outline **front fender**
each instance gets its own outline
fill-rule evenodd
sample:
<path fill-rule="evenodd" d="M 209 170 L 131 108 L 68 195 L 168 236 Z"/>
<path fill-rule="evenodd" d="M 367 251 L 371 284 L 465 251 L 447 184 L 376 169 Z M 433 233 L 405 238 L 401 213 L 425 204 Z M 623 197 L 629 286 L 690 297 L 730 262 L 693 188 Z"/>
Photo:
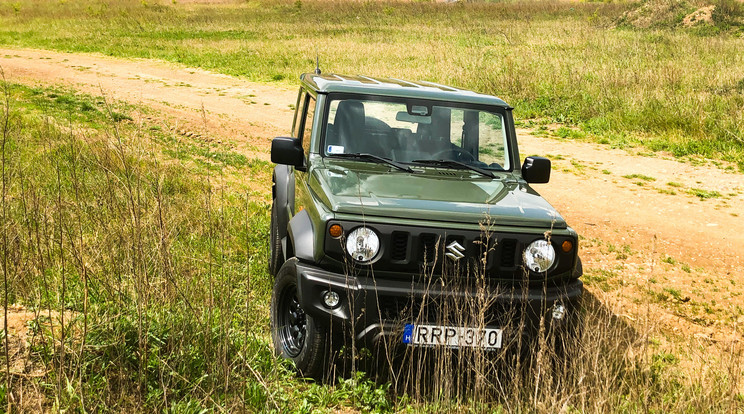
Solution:
<path fill-rule="evenodd" d="M 283 242 L 284 251 L 286 252 L 286 239 L 289 219 L 294 214 L 294 171 L 288 165 L 277 165 L 274 170 L 273 179 L 272 196 L 276 208 L 278 235 Z"/>
<path fill-rule="evenodd" d="M 291 219 L 288 224 L 288 235 L 294 249 L 294 256 L 301 260 L 312 263 L 315 259 L 315 253 L 316 249 L 313 224 L 307 211 L 303 209 Z"/>

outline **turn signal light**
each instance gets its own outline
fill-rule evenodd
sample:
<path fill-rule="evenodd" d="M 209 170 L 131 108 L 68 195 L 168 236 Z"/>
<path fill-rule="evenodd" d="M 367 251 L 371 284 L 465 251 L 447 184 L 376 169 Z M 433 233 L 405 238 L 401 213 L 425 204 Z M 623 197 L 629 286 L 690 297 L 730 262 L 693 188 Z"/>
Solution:
<path fill-rule="evenodd" d="M 573 245 L 571 241 L 566 240 L 566 241 L 563 242 L 561 246 L 562 250 L 567 253 L 571 251 L 573 247 Z"/>
<path fill-rule="evenodd" d="M 341 225 L 337 224 L 333 224 L 329 229 L 329 233 L 331 237 L 337 238 L 341 236 L 343 232 L 343 229 Z"/>

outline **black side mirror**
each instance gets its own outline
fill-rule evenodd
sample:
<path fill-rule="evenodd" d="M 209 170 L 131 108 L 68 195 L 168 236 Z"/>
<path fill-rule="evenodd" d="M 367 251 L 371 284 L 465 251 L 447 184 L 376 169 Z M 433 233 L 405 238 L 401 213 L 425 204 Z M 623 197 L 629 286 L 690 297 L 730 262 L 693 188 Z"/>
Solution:
<path fill-rule="evenodd" d="M 288 137 L 277 137 L 272 140 L 271 153 L 271 162 L 278 164 L 290 165 L 300 169 L 304 168 L 304 153 L 299 139 Z"/>
<path fill-rule="evenodd" d="M 527 157 L 524 161 L 521 171 L 522 173 L 522 177 L 529 183 L 549 183 L 551 166 L 551 162 L 548 158 L 540 157 Z"/>

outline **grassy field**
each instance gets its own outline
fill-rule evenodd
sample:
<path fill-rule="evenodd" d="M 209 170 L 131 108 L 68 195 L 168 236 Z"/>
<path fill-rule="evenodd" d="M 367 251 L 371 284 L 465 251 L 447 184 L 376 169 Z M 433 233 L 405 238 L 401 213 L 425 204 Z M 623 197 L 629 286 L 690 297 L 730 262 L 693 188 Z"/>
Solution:
<path fill-rule="evenodd" d="M 268 331 L 268 306 L 271 284 L 267 271 L 268 205 L 264 194 L 250 194 L 246 180 L 265 176 L 269 164 L 236 155 L 227 144 L 210 144 L 176 134 L 165 125 L 143 122 L 148 110 L 58 88 L 41 89 L 3 82 L 0 124 L 3 187 L 0 208 L 4 225 L 2 249 L 4 305 L 20 303 L 33 311 L 26 346 L 16 337 L 3 338 L 9 349 L 1 355 L 0 411 L 147 412 L 193 413 L 215 411 L 297 413 L 332 412 L 555 412 L 564 408 L 584 412 L 638 412 L 729 411 L 743 408 L 744 398 L 737 390 L 741 355 L 734 350 L 702 358 L 707 370 L 692 376 L 675 355 L 661 349 L 647 333 L 648 319 L 630 326 L 587 294 L 586 325 L 580 346 L 572 347 L 570 364 L 555 356 L 551 333 L 535 345 L 535 357 L 521 362 L 480 357 L 466 366 L 445 352 L 434 356 L 435 372 L 428 381 L 417 372 L 422 362 L 415 359 L 376 372 L 387 381 L 373 382 L 360 372 L 336 383 L 319 384 L 296 378 L 287 364 L 273 356 Z"/>
<path fill-rule="evenodd" d="M 354 406 L 357 394 L 371 407 L 388 404 L 387 399 L 375 400 L 376 386 L 361 377 L 333 388 L 297 381 L 287 365 L 273 356 L 267 335 L 270 282 L 267 271 L 268 206 L 262 195 L 251 195 L 244 177 L 265 177 L 269 167 L 265 162 L 247 160 L 224 146 L 191 140 L 160 126 L 134 122 L 146 110 L 60 89 L 39 89 L 3 82 L 0 127 L 2 142 L 2 248 L 4 307 L 18 302 L 34 311 L 27 346 L 10 337 L 10 351 L 3 352 L 3 379 L 0 389 L 0 412 L 38 410 L 136 412 L 140 411 L 199 412 L 206 407 L 211 410 L 310 412 L 309 407 Z"/>
<path fill-rule="evenodd" d="M 0 3 L 0 44 L 133 57 L 157 58 L 266 82 L 296 83 L 298 73 L 313 70 L 316 55 L 325 71 L 369 74 L 436 81 L 499 95 L 516 107 L 518 117 L 540 123 L 559 122 L 569 127 L 560 134 L 569 138 L 586 138 L 619 146 L 641 145 L 655 151 L 668 151 L 677 156 L 700 156 L 728 161 L 744 171 L 744 28 L 744 6 L 734 0 L 720 0 L 714 30 L 669 28 L 696 7 L 680 2 L 671 21 L 660 19 L 655 28 L 640 30 L 616 25 L 624 11 L 635 7 L 634 3 L 601 3 L 510 1 L 501 3 L 472 2 L 451 5 L 422 2 L 400 3 L 392 2 L 252 1 L 208 5 L 130 1 L 36 1 Z"/>
<path fill-rule="evenodd" d="M 740 385 L 741 355 L 737 350 L 701 356 L 693 368 L 648 337 L 649 320 L 637 321 L 632 328 L 590 297 L 583 345 L 575 350 L 575 364 L 559 364 L 545 342 L 538 344 L 537 358 L 524 367 L 503 366 L 488 374 L 484 393 L 456 385 L 456 379 L 412 388 L 388 382 L 374 383 L 360 373 L 338 383 L 318 384 L 296 378 L 287 365 L 272 355 L 268 329 L 268 306 L 271 284 L 267 266 L 269 164 L 240 155 L 228 144 L 209 143 L 173 132 L 164 121 L 147 121 L 150 110 L 58 88 L 36 88 L 4 82 L 0 86 L 0 135 L 2 147 L 2 257 L 4 305 L 19 303 L 34 311 L 28 346 L 2 335 L 0 411 L 133 412 L 497 412 L 735 412 L 744 408 Z M 455 4 L 364 2 L 247 2 L 205 5 L 143 2 L 61 1 L 0 2 L 0 44 L 162 59 L 261 81 L 295 85 L 297 73 L 311 70 L 318 53 L 324 70 L 434 80 L 501 95 L 515 105 L 524 125 L 562 122 L 557 134 L 564 139 L 591 139 L 619 146 L 634 145 L 733 162 L 744 170 L 744 43 L 736 27 L 717 33 L 659 27 L 648 30 L 610 27 L 630 4 L 527 2 Z M 469 374 L 484 380 L 478 365 Z"/>

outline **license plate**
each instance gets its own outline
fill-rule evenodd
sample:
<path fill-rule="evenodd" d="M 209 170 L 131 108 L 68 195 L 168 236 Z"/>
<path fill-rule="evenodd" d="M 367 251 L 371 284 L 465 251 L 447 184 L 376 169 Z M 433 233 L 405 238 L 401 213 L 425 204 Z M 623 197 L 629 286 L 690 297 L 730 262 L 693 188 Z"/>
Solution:
<path fill-rule="evenodd" d="M 477 347 L 487 349 L 494 349 L 501 348 L 503 332 L 502 329 L 494 328 L 484 328 L 466 327 L 446 326 L 422 324 L 406 324 L 404 328 L 403 339 L 403 343 L 411 345 L 426 346 L 443 346 L 455 348 L 468 347 Z"/>

